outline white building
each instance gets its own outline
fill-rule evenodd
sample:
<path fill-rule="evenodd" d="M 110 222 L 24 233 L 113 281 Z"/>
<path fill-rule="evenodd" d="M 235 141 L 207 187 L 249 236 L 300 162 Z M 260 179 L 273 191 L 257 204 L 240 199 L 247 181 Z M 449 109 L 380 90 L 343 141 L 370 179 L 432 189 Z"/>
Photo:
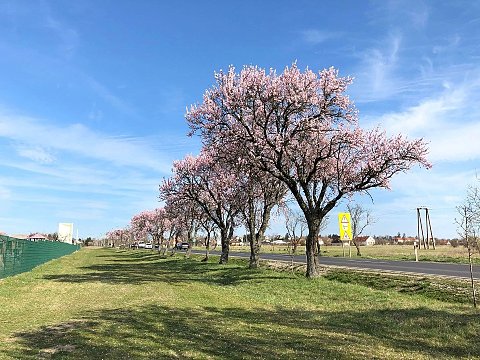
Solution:
<path fill-rule="evenodd" d="M 371 236 L 360 236 L 356 238 L 355 241 L 359 246 L 371 246 L 375 244 L 375 239 Z"/>

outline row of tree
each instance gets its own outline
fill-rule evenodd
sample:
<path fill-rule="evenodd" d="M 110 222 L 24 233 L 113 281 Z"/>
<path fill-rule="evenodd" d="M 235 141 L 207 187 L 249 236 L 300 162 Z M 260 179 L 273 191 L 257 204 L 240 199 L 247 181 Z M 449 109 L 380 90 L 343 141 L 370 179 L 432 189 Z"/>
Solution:
<path fill-rule="evenodd" d="M 389 137 L 381 129 L 366 130 L 359 127 L 357 110 L 345 92 L 352 79 L 339 76 L 334 67 L 316 73 L 308 69 L 301 72 L 294 63 L 280 74 L 253 66 L 246 66 L 238 73 L 233 67 L 215 74 L 215 85 L 204 93 L 203 102 L 192 106 L 187 112 L 186 118 L 191 130 L 190 136 L 200 135 L 203 146 L 197 157 L 189 155 L 173 164 L 173 175 L 160 185 L 160 199 L 165 202 L 165 213 L 175 214 L 174 221 L 187 235 L 188 241 L 198 226 L 219 230 L 222 252 L 220 263 L 228 262 L 230 240 L 236 227 L 244 225 L 247 230 L 251 251 L 250 267 L 258 266 L 259 250 L 273 210 L 283 208 L 287 199 L 291 199 L 302 214 L 307 233 L 306 240 L 307 277 L 317 277 L 318 253 L 317 241 L 320 229 L 330 211 L 344 198 L 376 188 L 388 188 L 390 179 L 396 174 L 407 170 L 416 164 L 428 168 L 426 144 L 420 139 L 409 141 L 401 135 Z"/>

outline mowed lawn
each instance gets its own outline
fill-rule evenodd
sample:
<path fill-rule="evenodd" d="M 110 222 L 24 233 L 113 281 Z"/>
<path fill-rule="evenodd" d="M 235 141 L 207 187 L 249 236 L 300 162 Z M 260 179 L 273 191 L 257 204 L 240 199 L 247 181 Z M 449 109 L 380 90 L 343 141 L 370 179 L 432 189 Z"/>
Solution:
<path fill-rule="evenodd" d="M 0 281 L 0 359 L 397 359 L 480 359 L 480 312 L 467 303 L 437 300 L 423 295 L 407 294 L 394 290 L 376 290 L 365 286 L 321 278 L 309 281 L 299 274 L 266 270 L 251 271 L 245 268 L 245 262 L 237 260 L 223 267 L 214 262 L 202 263 L 199 258 L 185 259 L 181 256 L 162 258 L 154 252 L 105 249 L 83 249 L 77 253 L 45 264 L 30 272 Z"/>

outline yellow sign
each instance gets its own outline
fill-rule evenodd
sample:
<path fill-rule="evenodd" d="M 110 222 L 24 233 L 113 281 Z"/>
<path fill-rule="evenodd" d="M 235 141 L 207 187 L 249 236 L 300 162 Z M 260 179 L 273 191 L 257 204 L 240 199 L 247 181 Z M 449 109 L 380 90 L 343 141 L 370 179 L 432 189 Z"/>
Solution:
<path fill-rule="evenodd" d="M 350 213 L 339 213 L 338 217 L 340 233 L 340 240 L 343 241 L 347 241 L 352 240 L 352 236 L 351 221 Z"/>

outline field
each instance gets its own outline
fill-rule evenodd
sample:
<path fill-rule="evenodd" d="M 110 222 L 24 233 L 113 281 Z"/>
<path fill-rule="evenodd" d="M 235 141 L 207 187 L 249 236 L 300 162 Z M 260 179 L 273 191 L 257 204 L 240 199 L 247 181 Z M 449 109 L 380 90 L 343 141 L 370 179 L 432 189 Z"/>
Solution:
<path fill-rule="evenodd" d="M 30 272 L 0 281 L 0 359 L 322 359 L 471 359 L 480 358 L 480 312 L 470 306 L 467 293 L 460 291 L 465 284 L 441 281 L 437 283 L 421 278 L 383 277 L 337 270 L 327 271 L 321 279 L 307 280 L 301 274 L 263 269 L 253 271 L 246 269 L 244 261 L 236 260 L 225 266 L 210 262 L 204 263 L 198 258 L 185 259 L 181 255 L 162 259 L 155 252 L 106 249 L 83 249 L 77 253 L 45 264 Z"/>
<path fill-rule="evenodd" d="M 360 246 L 362 258 L 401 260 L 415 260 L 415 256 L 413 246 L 407 245 L 376 245 L 372 246 Z M 467 249 L 462 246 L 455 247 L 444 245 L 437 246 L 435 250 L 422 248 L 418 250 L 419 257 L 419 261 L 428 261 L 449 262 L 468 263 L 468 257 Z M 343 250 L 342 246 L 321 246 L 322 255 L 336 257 L 343 256 L 344 252 L 346 257 L 349 257 L 349 250 L 347 245 Z M 269 253 L 273 252 L 278 253 L 289 254 L 290 249 L 286 246 L 278 245 L 262 245 L 262 252 Z M 250 251 L 248 246 L 232 246 L 231 251 Z M 357 258 L 355 245 L 351 245 L 351 254 L 352 258 Z M 297 249 L 297 254 L 305 254 L 305 248 L 300 245 Z M 480 258 L 477 253 L 473 258 L 474 263 L 480 264 Z"/>

